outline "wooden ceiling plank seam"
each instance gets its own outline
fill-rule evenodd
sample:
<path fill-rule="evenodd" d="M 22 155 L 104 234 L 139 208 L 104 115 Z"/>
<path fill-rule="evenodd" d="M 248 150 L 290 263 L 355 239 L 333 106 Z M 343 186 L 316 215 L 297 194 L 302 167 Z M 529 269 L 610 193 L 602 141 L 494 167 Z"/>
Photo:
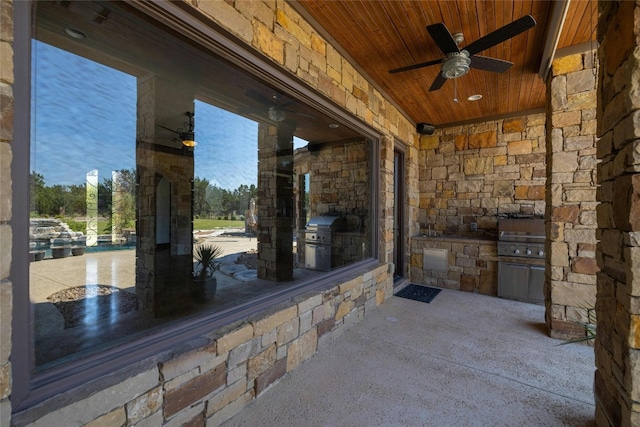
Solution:
<path fill-rule="evenodd" d="M 510 102 L 507 108 L 513 111 L 514 108 L 517 109 L 520 102 L 525 99 L 523 80 L 522 63 L 524 59 L 524 52 L 527 34 L 522 34 L 522 33 L 505 42 L 505 48 L 508 49 L 511 60 L 514 64 L 512 68 L 512 75 L 517 87 L 517 97 L 510 97 Z M 513 2 L 512 20 L 518 19 L 523 16 L 522 9 L 524 1 Z"/>
<path fill-rule="evenodd" d="M 402 8 L 406 16 L 412 18 L 410 19 L 417 46 L 419 46 L 420 58 L 424 58 L 425 61 L 437 59 L 440 57 L 439 53 L 433 41 L 426 30 L 426 26 L 430 24 L 431 18 L 425 15 L 425 10 L 423 7 L 424 2 L 410 1 L 404 1 L 400 2 L 391 2 L 395 4 L 398 3 Z M 433 56 L 435 52 L 438 56 Z"/>
<path fill-rule="evenodd" d="M 478 16 L 474 8 L 468 7 L 469 3 L 467 2 L 458 0 L 458 8 L 462 24 L 460 29 L 454 30 L 462 32 L 464 39 L 460 45 L 460 49 L 479 37 L 478 20 Z"/>
<path fill-rule="evenodd" d="M 509 110 L 518 97 L 513 95 L 516 85 L 514 81 L 515 79 L 515 70 L 509 70 L 509 81 L 506 99 L 504 101 L 500 106 L 500 111 L 505 111 Z M 502 9 L 502 17 L 503 21 L 500 27 L 504 26 L 513 21 L 513 17 L 514 1 L 509 3 L 504 3 Z M 509 49 L 512 47 L 506 43 L 500 43 L 498 46 L 502 52 L 500 58 L 511 57 Z"/>
<path fill-rule="evenodd" d="M 528 100 L 528 106 L 534 105 L 534 102 L 537 102 L 537 98 L 533 92 L 537 82 L 540 78 L 536 72 L 539 68 L 541 53 L 540 46 L 543 46 L 543 38 L 542 38 L 544 31 L 542 25 L 537 25 L 527 32 L 527 45 L 525 55 L 525 62 L 523 65 L 523 75 L 526 79 Z M 532 7 L 529 13 L 533 16 L 539 15 L 536 4 L 532 2 Z M 535 71 L 535 75 L 531 74 Z"/>
<path fill-rule="evenodd" d="M 481 32 L 481 36 L 491 33 L 491 28 L 497 28 L 496 23 L 496 14 L 495 1 L 493 0 L 484 2 L 482 6 L 484 9 L 484 14 L 486 22 L 483 34 Z M 493 80 L 485 82 L 485 87 L 482 93 L 483 97 L 488 97 L 483 101 L 486 103 L 490 101 L 491 94 L 499 93 L 500 76 L 495 76 Z"/>
<path fill-rule="evenodd" d="M 525 47 L 522 52 L 522 62 L 520 66 L 522 83 L 521 92 L 524 92 L 524 96 L 527 100 L 526 105 L 531 105 L 533 95 L 531 91 L 531 88 L 534 82 L 529 70 L 536 70 L 537 68 L 533 65 L 529 64 L 529 58 L 533 55 L 532 51 L 532 47 L 535 43 L 535 37 L 539 32 L 537 23 L 536 26 L 526 31 L 525 38 Z M 529 1 L 529 7 L 523 13 L 528 14 L 533 16 L 533 10 L 534 6 L 533 1 Z"/>
<path fill-rule="evenodd" d="M 414 53 L 416 50 L 415 46 L 419 46 L 418 39 L 410 20 L 408 25 L 401 27 L 395 24 L 395 18 L 391 17 L 390 19 L 393 23 L 397 36 L 396 47 L 403 46 L 406 55 L 404 57 L 400 58 L 395 57 L 400 50 L 393 56 L 398 68 L 413 61 L 414 62 L 418 62 Z M 397 7 L 400 7 L 404 4 L 401 2 L 390 2 L 387 7 L 388 8 L 393 10 L 393 16 L 401 16 L 403 12 L 408 19 L 409 15 L 404 9 L 401 13 L 397 11 Z M 391 14 L 388 9 L 387 9 L 387 13 Z"/>
<path fill-rule="evenodd" d="M 385 53 L 391 56 L 395 56 L 399 45 L 402 45 L 411 58 L 411 61 L 415 61 L 414 55 L 405 40 L 407 38 L 407 34 L 411 34 L 411 31 L 407 31 L 406 26 L 399 25 L 401 21 L 401 16 L 394 6 L 397 2 L 385 3 L 380 2 L 380 4 L 388 18 L 389 24 L 387 29 L 389 46 Z M 399 63 L 402 61 L 396 61 Z"/>
<path fill-rule="evenodd" d="M 395 21 L 399 22 L 399 18 L 394 18 L 386 7 L 384 2 L 375 2 L 367 2 L 369 15 L 371 19 L 380 23 L 375 32 L 371 33 L 370 37 L 376 36 L 380 38 L 376 42 L 378 48 L 373 57 L 369 58 L 370 61 L 375 62 L 379 61 L 379 56 L 382 55 L 389 58 L 394 57 L 397 51 L 397 40 L 402 40 L 403 37 L 400 35 L 399 26 Z M 412 56 L 410 51 L 410 56 Z"/>
<path fill-rule="evenodd" d="M 473 41 L 480 37 L 484 30 L 481 27 L 482 18 L 481 14 L 482 14 L 478 7 L 479 2 L 472 2 L 466 9 L 468 27 L 475 27 L 475 33 L 472 37 L 473 39 L 467 39 L 464 43 L 465 47 L 469 42 L 468 40 Z M 467 91 L 466 96 L 462 96 L 464 101 L 471 95 L 484 92 L 488 79 L 482 77 L 482 73 L 474 73 L 473 78 L 473 85 L 470 86 L 471 90 Z M 477 104 L 472 104 L 472 109 L 477 110 L 478 108 Z M 467 37 L 465 34 L 465 40 Z"/>
<path fill-rule="evenodd" d="M 578 28 L 576 32 L 576 38 L 573 44 L 576 45 L 581 43 L 590 41 L 593 30 L 595 27 L 595 25 L 591 26 L 590 22 L 592 14 L 592 10 L 590 10 L 589 6 L 592 2 L 587 2 L 587 5 L 584 6 L 584 11 Z"/>
<path fill-rule="evenodd" d="M 566 33 L 567 37 L 567 42 L 569 46 L 577 44 L 577 40 L 580 40 L 580 37 L 578 36 L 580 25 L 581 20 L 584 15 L 584 6 L 588 2 L 575 1 L 571 1 L 569 5 L 569 10 L 567 14 L 568 18 L 565 22 Z"/>
<path fill-rule="evenodd" d="M 456 10 L 451 11 L 455 8 L 455 3 L 447 0 L 440 0 L 438 4 L 442 14 L 442 21 L 450 32 L 455 32 L 454 28 L 460 28 L 459 19 L 456 18 Z M 436 96 L 439 95 L 443 96 L 450 100 L 454 100 L 455 85 L 450 81 L 444 84 L 440 90 L 436 91 Z M 445 112 L 439 109 L 438 110 L 442 119 L 444 118 Z M 449 106 L 451 112 L 455 114 L 454 108 L 450 103 Z"/>
<path fill-rule="evenodd" d="M 510 97 L 508 105 L 503 109 L 507 110 L 516 111 L 523 99 L 526 99 L 523 92 L 523 69 L 522 64 L 524 61 L 524 52 L 526 44 L 527 33 L 521 33 L 505 42 L 505 48 L 508 49 L 509 55 L 514 65 L 511 70 L 511 74 L 512 81 L 517 90 L 515 90 L 513 96 Z M 512 11 L 511 16 L 512 21 L 524 16 L 522 12 L 522 5 L 525 1 L 517 1 L 512 3 Z"/>
<path fill-rule="evenodd" d="M 540 46 L 544 46 L 544 37 L 545 31 L 544 26 L 540 23 L 546 22 L 549 10 L 551 5 L 532 2 L 530 12 L 532 16 L 538 16 L 537 25 L 529 31 L 527 43 L 527 52 L 525 57 L 529 59 L 529 63 L 524 65 L 529 70 L 535 71 L 539 69 L 541 58 L 541 51 Z M 538 74 L 532 75 L 528 72 L 526 75 L 529 81 L 528 86 L 529 101 L 528 106 L 530 107 L 536 105 L 539 101 L 538 96 L 534 94 L 539 91 L 535 89 L 542 80 Z M 546 88 L 542 91 L 546 93 Z"/>

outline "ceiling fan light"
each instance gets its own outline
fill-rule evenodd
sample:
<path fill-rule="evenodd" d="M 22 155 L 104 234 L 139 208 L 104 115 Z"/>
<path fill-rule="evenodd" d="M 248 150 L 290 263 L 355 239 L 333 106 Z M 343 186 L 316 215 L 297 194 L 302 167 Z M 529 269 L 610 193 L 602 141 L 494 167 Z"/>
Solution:
<path fill-rule="evenodd" d="M 180 139 L 183 145 L 186 147 L 192 148 L 196 146 L 197 144 L 194 139 L 194 133 L 192 132 L 185 132 L 180 134 Z"/>
<path fill-rule="evenodd" d="M 285 111 L 281 109 L 274 106 L 270 106 L 268 110 L 268 115 L 269 119 L 273 121 L 278 122 L 284 121 L 285 117 Z"/>
<path fill-rule="evenodd" d="M 442 69 L 442 76 L 447 79 L 454 79 L 466 75 L 470 70 L 470 66 L 471 60 L 468 55 L 469 54 L 465 55 L 465 51 L 458 53 L 450 54 L 448 59 L 443 62 Z"/>

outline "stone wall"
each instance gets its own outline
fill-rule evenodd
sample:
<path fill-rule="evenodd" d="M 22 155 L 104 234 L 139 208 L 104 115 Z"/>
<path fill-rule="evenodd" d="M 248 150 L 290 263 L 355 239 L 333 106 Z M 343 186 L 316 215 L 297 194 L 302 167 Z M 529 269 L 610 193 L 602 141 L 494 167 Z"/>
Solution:
<path fill-rule="evenodd" d="M 257 211 L 259 220 L 257 229 L 258 247 L 258 278 L 275 281 L 292 280 L 294 268 L 293 245 L 294 206 L 293 141 L 293 128 L 282 124 L 277 127 L 260 123 L 258 133 L 258 150 L 259 154 L 258 169 L 258 192 Z"/>
<path fill-rule="evenodd" d="M 12 228 L 9 222 L 12 216 L 12 148 L 14 133 L 13 118 L 13 107 L 14 103 L 13 92 L 14 77 L 13 66 L 13 2 L 9 0 L 0 2 L 0 150 L 0 425 L 9 425 L 11 406 L 9 399 L 12 388 L 11 364 L 10 359 L 12 332 L 11 326 L 13 311 L 13 285 L 9 278 L 12 265 Z"/>
<path fill-rule="evenodd" d="M 600 203 L 597 209 L 598 232 L 597 259 L 601 271 L 597 275 L 597 336 L 595 345 L 596 371 L 594 386 L 596 401 L 596 421 L 599 426 L 640 426 L 640 274 L 640 165 L 640 96 L 638 91 L 640 80 L 640 3 L 627 1 L 599 2 L 598 42 L 599 69 L 598 140 L 597 156 L 602 162 L 598 170 L 598 199 Z"/>
<path fill-rule="evenodd" d="M 547 130 L 548 134 L 547 157 L 546 225 L 547 229 L 545 297 L 546 305 L 546 323 L 552 337 L 567 339 L 585 336 L 584 328 L 579 322 L 587 322 L 588 310 L 594 308 L 596 291 L 596 273 L 598 269 L 595 258 L 596 238 L 596 104 L 596 68 L 594 62 L 594 52 L 587 51 L 566 56 L 560 56 L 553 61 L 548 86 Z"/>
<path fill-rule="evenodd" d="M 438 130 L 433 136 L 421 136 L 418 159 L 419 169 L 419 192 L 420 198 L 418 218 L 422 232 L 427 232 L 429 227 L 439 233 L 454 235 L 467 235 L 470 231 L 470 223 L 475 222 L 479 231 L 496 231 L 499 216 L 513 215 L 542 216 L 545 210 L 545 114 L 541 113 L 519 117 L 451 127 Z"/>
<path fill-rule="evenodd" d="M 184 178 L 194 176 L 194 163 L 193 152 L 138 141 L 136 149 L 137 172 L 136 265 L 136 294 L 138 298 L 140 311 L 148 315 L 159 316 L 182 313 L 191 306 L 191 282 L 193 266 L 192 247 L 192 181 Z M 170 205 L 170 239 L 166 245 L 159 245 L 157 239 L 157 220 L 158 186 L 161 179 L 167 180 L 170 188 L 169 200 L 160 201 Z"/>
<path fill-rule="evenodd" d="M 413 237 L 411 248 L 411 276 L 412 282 L 444 288 L 497 296 L 498 290 L 497 280 L 498 272 L 497 241 L 493 240 L 439 236 L 435 237 Z M 446 268 L 433 268 L 425 263 L 425 258 L 428 254 L 429 249 L 435 249 L 439 251 L 446 251 Z"/>

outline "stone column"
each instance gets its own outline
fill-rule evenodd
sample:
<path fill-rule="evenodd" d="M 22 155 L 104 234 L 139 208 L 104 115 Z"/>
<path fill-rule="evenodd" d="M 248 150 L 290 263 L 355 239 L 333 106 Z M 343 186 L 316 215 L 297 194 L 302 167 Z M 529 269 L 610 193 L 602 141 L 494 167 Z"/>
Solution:
<path fill-rule="evenodd" d="M 14 119 L 14 70 L 12 60 L 14 45 L 14 25 L 12 25 L 14 13 L 14 5 L 12 1 L 1 1 L 0 6 L 0 14 L 2 21 L 0 28 L 0 53 L 3 57 L 0 69 L 0 135 L 0 326 L 0 413 L 0 423 L 5 422 L 9 423 L 11 410 L 11 402 L 9 398 L 13 398 L 20 392 L 26 394 L 29 384 L 20 384 L 12 374 L 12 367 L 32 368 L 27 361 L 10 360 L 12 345 L 16 345 L 17 340 L 12 337 L 12 320 L 14 312 L 15 296 L 12 287 L 19 285 L 10 281 L 11 269 L 23 268 L 28 270 L 28 260 L 12 259 L 14 234 L 20 231 L 11 224 L 13 208 L 18 210 L 13 199 L 14 188 L 20 191 L 19 183 L 12 183 L 13 156 L 20 141 L 14 139 Z M 28 228 L 28 218 L 25 218 L 23 224 Z M 24 249 L 29 248 L 25 242 Z"/>
<path fill-rule="evenodd" d="M 597 265 L 595 257 L 596 239 L 596 110 L 596 68 L 593 60 L 595 52 L 588 51 L 557 58 L 553 61 L 551 77 L 548 82 L 548 92 L 546 162 L 547 172 L 546 191 L 547 261 L 545 288 L 546 322 L 551 337 L 565 339 L 581 337 L 585 335 L 584 327 L 578 322 L 587 322 L 588 312 L 595 307 Z"/>
<path fill-rule="evenodd" d="M 597 300 L 596 311 L 598 320 L 595 353 L 597 370 L 595 377 L 596 421 L 598 426 L 640 426 L 640 155 L 640 1 L 600 1 L 599 5 L 598 40 L 600 44 L 599 53 L 598 157 L 602 162 L 598 170 L 599 195 L 598 218 L 598 230 L 600 241 L 597 247 L 597 258 L 600 269 L 597 280 Z"/>
<path fill-rule="evenodd" d="M 293 279 L 293 225 L 295 220 L 294 216 L 293 171 L 293 129 L 283 123 L 276 127 L 262 122 L 259 126 L 258 139 L 259 156 L 258 165 L 258 278 L 275 281 L 284 281 Z"/>
<path fill-rule="evenodd" d="M 175 134 L 162 129 L 159 125 L 174 129 L 181 128 L 186 120 L 185 112 L 194 110 L 194 90 L 157 76 L 149 76 L 138 80 L 138 109 L 136 155 L 137 171 L 137 211 L 136 232 L 137 236 L 136 271 L 136 291 L 142 312 L 154 316 L 162 316 L 182 312 L 191 306 L 191 282 L 193 265 L 192 250 L 192 189 L 194 173 L 194 153 L 181 147 L 181 142 L 172 140 Z M 171 205 L 165 210 L 170 212 L 169 220 L 162 223 L 170 229 L 158 233 L 157 223 L 159 206 L 164 212 L 163 203 Z M 158 196 L 166 197 L 166 191 L 158 189 L 165 188 L 168 181 L 169 199 L 162 201 Z"/>

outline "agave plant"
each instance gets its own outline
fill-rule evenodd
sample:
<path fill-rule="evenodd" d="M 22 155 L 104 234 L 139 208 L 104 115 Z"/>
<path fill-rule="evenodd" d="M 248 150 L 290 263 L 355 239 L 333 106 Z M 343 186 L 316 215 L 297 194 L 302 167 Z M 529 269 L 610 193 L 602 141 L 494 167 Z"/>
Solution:
<path fill-rule="evenodd" d="M 197 268 L 193 271 L 196 278 L 205 279 L 208 277 L 212 277 L 215 272 L 220 268 L 220 263 L 216 259 L 222 254 L 222 250 L 219 246 L 211 245 L 207 245 L 203 244 L 198 246 L 194 249 L 193 256 L 197 263 Z"/>

